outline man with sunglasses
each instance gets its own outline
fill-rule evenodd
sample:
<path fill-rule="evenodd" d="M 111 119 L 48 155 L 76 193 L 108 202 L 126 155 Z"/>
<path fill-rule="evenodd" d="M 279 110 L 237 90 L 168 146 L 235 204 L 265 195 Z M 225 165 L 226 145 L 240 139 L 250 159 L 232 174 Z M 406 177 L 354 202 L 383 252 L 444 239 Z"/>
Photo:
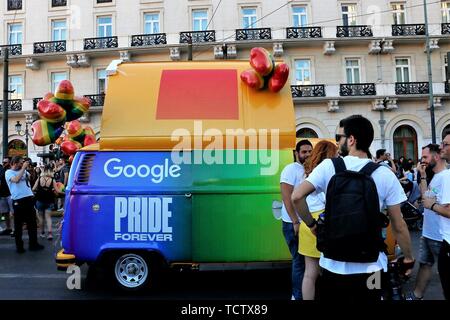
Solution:
<path fill-rule="evenodd" d="M 33 193 L 29 181 L 29 174 L 26 169 L 30 166 L 30 162 L 25 162 L 21 157 L 15 156 L 11 162 L 11 169 L 7 171 L 5 175 L 6 181 L 10 190 L 13 203 L 14 215 L 15 237 L 17 252 L 21 254 L 25 252 L 22 237 L 22 226 L 26 222 L 29 236 L 29 247 L 30 251 L 37 251 L 45 248 L 37 242 L 37 231 L 36 214 L 33 203 Z"/>
<path fill-rule="evenodd" d="M 437 199 L 431 198 L 424 198 L 424 207 L 433 211 L 440 216 L 440 230 L 443 240 L 438 260 L 438 269 L 444 293 L 446 300 L 450 300 L 450 170 L 446 170 L 443 174 L 445 175 L 442 180 L 442 192 L 440 201 L 438 203 Z M 441 158 L 447 160 L 445 161 L 450 162 L 450 129 L 443 133 L 443 140 L 440 145 L 441 149 Z"/>

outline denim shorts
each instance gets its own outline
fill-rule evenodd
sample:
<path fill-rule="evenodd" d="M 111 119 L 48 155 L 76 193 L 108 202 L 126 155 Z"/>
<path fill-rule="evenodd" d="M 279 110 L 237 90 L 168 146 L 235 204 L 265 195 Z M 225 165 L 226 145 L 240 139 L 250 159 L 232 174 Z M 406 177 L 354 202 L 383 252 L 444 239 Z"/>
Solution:
<path fill-rule="evenodd" d="M 433 266 L 435 262 L 439 261 L 438 260 L 439 255 L 442 243 L 441 241 L 432 240 L 428 238 L 424 237 L 421 237 L 420 241 L 419 258 L 419 263 L 421 264 L 425 264 L 431 266 Z"/>
<path fill-rule="evenodd" d="M 40 201 L 36 201 L 36 209 L 40 212 L 48 210 L 51 210 L 53 207 L 53 203 L 48 203 Z"/>

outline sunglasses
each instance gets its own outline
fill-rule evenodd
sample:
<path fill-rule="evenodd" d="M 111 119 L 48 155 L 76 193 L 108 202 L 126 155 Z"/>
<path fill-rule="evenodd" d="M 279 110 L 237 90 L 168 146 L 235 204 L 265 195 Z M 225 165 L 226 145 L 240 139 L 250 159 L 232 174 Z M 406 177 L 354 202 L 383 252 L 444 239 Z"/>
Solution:
<path fill-rule="evenodd" d="M 339 143 L 341 139 L 341 138 L 346 137 L 344 138 L 348 137 L 344 134 L 336 134 L 335 137 L 337 143 Z"/>

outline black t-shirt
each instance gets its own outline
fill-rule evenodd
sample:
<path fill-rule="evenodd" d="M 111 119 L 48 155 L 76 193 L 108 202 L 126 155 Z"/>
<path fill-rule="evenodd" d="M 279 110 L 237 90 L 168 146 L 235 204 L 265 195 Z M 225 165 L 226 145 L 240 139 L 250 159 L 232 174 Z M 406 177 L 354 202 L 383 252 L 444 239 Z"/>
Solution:
<path fill-rule="evenodd" d="M 5 172 L 6 172 L 2 166 L 0 166 L 0 197 L 7 197 L 11 195 L 9 188 L 7 184 L 5 176 Z"/>

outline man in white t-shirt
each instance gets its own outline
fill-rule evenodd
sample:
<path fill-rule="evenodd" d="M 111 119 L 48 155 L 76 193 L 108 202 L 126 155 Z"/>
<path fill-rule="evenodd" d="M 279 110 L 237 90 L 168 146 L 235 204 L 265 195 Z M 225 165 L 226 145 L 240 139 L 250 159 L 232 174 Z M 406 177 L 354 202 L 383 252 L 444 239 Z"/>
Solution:
<path fill-rule="evenodd" d="M 432 198 L 424 198 L 424 207 L 433 211 L 440 216 L 440 231 L 443 240 L 438 260 L 438 269 L 444 293 L 446 300 L 450 300 L 450 169 L 443 172 L 441 198 L 434 199 Z M 441 157 L 450 163 L 450 131 L 446 131 L 443 136 L 443 140 L 441 144 Z"/>
<path fill-rule="evenodd" d="M 292 193 L 295 187 L 304 181 L 305 173 L 303 165 L 307 158 L 311 155 L 312 149 L 312 144 L 307 140 L 303 140 L 297 143 L 295 153 L 295 162 L 286 166 L 281 174 L 280 181 L 280 185 L 283 202 L 282 211 L 282 228 L 285 239 L 292 257 L 292 297 L 296 300 L 302 300 L 302 284 L 305 267 L 304 257 L 298 253 L 298 236 L 300 220 L 297 212 L 296 213 L 291 200 Z"/>
<path fill-rule="evenodd" d="M 380 252 L 377 261 L 372 263 L 361 263 L 338 261 L 327 258 L 322 254 L 320 260 L 322 271 L 319 280 L 321 284 L 319 290 L 320 300 L 347 300 L 351 301 L 372 300 L 380 300 L 384 283 L 381 279 L 372 287 L 373 279 L 381 277 L 381 271 L 387 272 L 387 257 L 384 252 Z M 405 274 L 410 274 L 414 261 L 411 252 L 411 241 L 407 226 L 401 215 L 400 204 L 407 199 L 401 186 L 395 174 L 387 168 L 380 166 L 371 176 L 375 183 L 379 199 L 380 209 L 387 208 L 394 234 L 405 256 L 404 261 L 406 267 Z M 355 115 L 341 121 L 339 131 L 335 138 L 340 147 L 340 153 L 344 158 L 344 162 L 347 170 L 359 171 L 371 161 L 368 157 L 369 149 L 374 137 L 373 127 L 370 121 L 359 115 Z M 294 190 L 292 200 L 304 223 L 316 234 L 317 223 L 311 215 L 306 202 L 306 197 L 314 191 L 326 192 L 330 180 L 335 174 L 335 169 L 332 161 L 328 159 L 320 164 L 299 187 Z"/>
<path fill-rule="evenodd" d="M 427 286 L 432 274 L 432 268 L 434 264 L 438 259 L 442 243 L 442 237 L 440 233 L 440 216 L 433 211 L 425 208 L 422 235 L 420 241 L 419 258 L 420 268 L 416 280 L 415 289 L 407 295 L 407 300 L 422 300 Z M 436 144 L 430 144 L 422 149 L 422 161 L 418 164 L 417 168 L 420 174 L 420 187 L 422 198 L 430 197 L 436 199 L 437 203 L 441 203 L 443 189 L 442 189 L 447 163 L 440 155 L 440 147 Z M 427 168 L 432 171 L 434 175 L 428 186 L 427 184 Z"/>

